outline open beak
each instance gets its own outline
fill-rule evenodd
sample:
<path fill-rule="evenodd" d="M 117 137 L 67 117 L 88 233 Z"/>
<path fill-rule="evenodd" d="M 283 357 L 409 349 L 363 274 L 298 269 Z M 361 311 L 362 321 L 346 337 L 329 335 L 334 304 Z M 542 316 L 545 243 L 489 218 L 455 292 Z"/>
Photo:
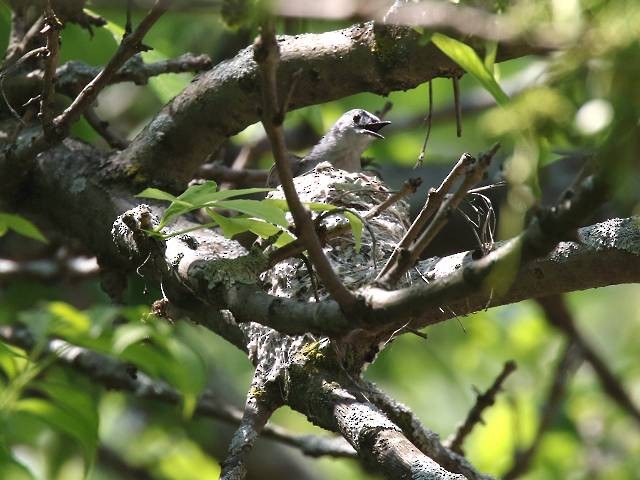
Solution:
<path fill-rule="evenodd" d="M 384 139 L 384 136 L 378 133 L 380 129 L 387 125 L 391 123 L 390 121 L 380 121 L 378 122 L 372 122 L 368 124 L 361 127 L 364 130 L 361 132 L 381 139 Z"/>

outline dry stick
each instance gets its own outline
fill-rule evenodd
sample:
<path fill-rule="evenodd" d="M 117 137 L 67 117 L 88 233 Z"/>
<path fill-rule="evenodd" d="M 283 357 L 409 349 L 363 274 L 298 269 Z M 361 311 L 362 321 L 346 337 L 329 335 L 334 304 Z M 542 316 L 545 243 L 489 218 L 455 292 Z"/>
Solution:
<path fill-rule="evenodd" d="M 5 93 L 4 86 L 4 81 L 9 74 L 17 69 L 17 67 L 30 58 L 39 55 L 47 53 L 47 47 L 39 47 L 27 53 L 10 65 L 9 65 L 0 72 L 0 92 L 5 103 L 14 117 L 24 126 L 26 124 L 20 115 L 11 104 Z"/>
<path fill-rule="evenodd" d="M 401 251 L 407 249 L 415 239 L 431 217 L 437 210 L 444 200 L 447 193 L 453 186 L 458 177 L 462 176 L 474 159 L 469 155 L 464 153 L 453 168 L 437 189 L 432 189 L 428 192 L 426 201 L 416 218 L 387 261 L 385 265 L 378 275 L 378 279 L 385 275 L 393 264 L 397 259 Z"/>
<path fill-rule="evenodd" d="M 403 183 L 402 188 L 391 195 L 381 203 L 373 207 L 362 216 L 363 220 L 367 221 L 375 217 L 405 197 L 415 192 L 422 182 L 421 178 L 411 178 Z M 305 250 L 305 246 L 301 239 L 298 239 L 272 252 L 269 256 L 267 269 L 288 258 L 294 257 Z M 350 225 L 347 223 L 337 226 L 321 234 L 321 241 L 324 243 L 330 239 L 334 238 L 350 230 Z"/>
<path fill-rule="evenodd" d="M 582 360 L 579 347 L 575 343 L 570 341 L 567 345 L 557 365 L 553 378 L 553 382 L 550 389 L 544 406 L 541 415 L 534 439 L 528 448 L 524 450 L 517 451 L 514 460 L 514 464 L 507 473 L 503 476 L 503 480 L 512 480 L 526 473 L 539 447 L 544 435 L 550 427 L 558 411 L 563 400 L 570 380 L 580 365 Z"/>
<path fill-rule="evenodd" d="M 433 110 L 433 98 L 432 79 L 428 83 L 428 111 L 426 116 L 424 120 L 426 124 L 427 129 L 424 141 L 419 155 L 416 164 L 414 165 L 414 169 L 419 167 L 423 165 L 427 144 L 430 136 L 432 124 Z"/>
<path fill-rule="evenodd" d="M 10 45 L 7 55 L 2 65 L 2 70 L 14 64 L 15 61 L 22 56 L 32 41 L 39 35 L 44 23 L 44 16 L 40 16 L 23 36 L 17 44 Z"/>
<path fill-rule="evenodd" d="M 46 44 L 47 54 L 46 54 L 42 89 L 40 103 L 40 119 L 45 137 L 50 140 L 54 138 L 54 126 L 53 121 L 55 114 L 54 108 L 55 86 L 55 77 L 58 61 L 60 41 L 59 38 L 59 31 L 62 26 L 55 14 L 51 5 L 51 0 L 46 1 L 44 27 L 42 32 L 46 37 Z"/>
<path fill-rule="evenodd" d="M 453 88 L 454 104 L 455 108 L 456 130 L 457 137 L 462 137 L 462 115 L 460 98 L 460 94 L 459 77 L 453 75 L 452 80 Z"/>
<path fill-rule="evenodd" d="M 482 394 L 477 393 L 476 403 L 469 412 L 463 424 L 460 425 L 454 437 L 449 444 L 449 448 L 453 451 L 462 455 L 464 454 L 462 446 L 464 441 L 478 423 L 484 423 L 482 416 L 483 411 L 494 404 L 497 394 L 502 390 L 502 385 L 506 379 L 517 368 L 515 361 L 511 360 L 505 363 L 502 371 L 488 390 Z"/>
<path fill-rule="evenodd" d="M 110 80 L 132 55 L 149 49 L 142 44 L 142 39 L 159 18 L 168 10 L 168 0 L 157 0 L 152 8 L 136 29 L 131 34 L 124 37 L 115 54 L 100 73 L 88 84 L 82 90 L 68 108 L 64 112 L 54 119 L 54 126 L 57 131 L 62 133 L 81 117 L 85 110 L 91 106 L 101 91 L 109 84 Z"/>
<path fill-rule="evenodd" d="M 537 300 L 543 309 L 549 322 L 561 330 L 567 337 L 575 342 L 584 358 L 591 366 L 599 381 L 602 388 L 612 401 L 633 418 L 640 425 L 640 409 L 634 402 L 623 386 L 621 382 L 612 371 L 605 360 L 600 356 L 579 331 L 563 297 L 559 295 L 541 298 Z"/>
<path fill-rule="evenodd" d="M 282 124 L 285 112 L 281 111 L 277 95 L 276 71 L 279 60 L 279 48 L 276 41 L 272 23 L 266 22 L 254 47 L 254 57 L 260 67 L 263 89 L 263 110 L 262 121 L 271 143 L 278 173 L 286 199 L 295 223 L 298 235 L 304 244 L 317 273 L 327 290 L 345 312 L 353 309 L 356 304 L 356 297 L 343 284 L 334 271 L 323 251 L 322 246 L 314 228 L 309 212 L 302 204 L 296 192 L 290 167 L 282 128 Z"/>
<path fill-rule="evenodd" d="M 263 186 L 267 179 L 268 171 L 261 169 L 252 169 L 236 170 L 231 167 L 215 162 L 202 165 L 198 170 L 196 177 L 214 180 L 219 183 L 227 182 L 237 187 L 258 185 Z"/>
<path fill-rule="evenodd" d="M 165 383 L 154 379 L 141 372 L 137 372 L 132 377 L 130 365 L 109 356 L 59 340 L 49 340 L 45 345 L 43 351 L 56 356 L 58 361 L 84 374 L 95 383 L 104 385 L 110 388 L 130 392 L 137 398 L 154 400 L 174 405 L 181 403 L 181 394 Z M 267 424 L 262 431 L 264 436 L 298 449 L 307 455 L 315 457 L 326 456 L 349 458 L 356 458 L 355 450 L 342 438 L 333 436 L 299 435 L 277 425 Z M 217 397 L 209 391 L 204 391 L 198 401 L 195 411 L 195 415 L 216 419 L 236 426 L 241 422 L 243 414 L 240 408 Z M 0 327 L 0 338 L 8 343 L 30 351 L 35 345 L 33 336 L 27 329 L 8 325 Z"/>
<path fill-rule="evenodd" d="M 129 141 L 120 137 L 110 129 L 108 122 L 100 119 L 93 108 L 89 107 L 84 113 L 85 118 L 89 124 L 111 147 L 119 150 L 123 150 L 129 145 Z"/>
<path fill-rule="evenodd" d="M 455 210 L 473 186 L 481 180 L 499 146 L 495 144 L 487 153 L 481 155 L 477 161 L 472 157 L 464 155 L 458 163 L 466 167 L 463 171 L 465 176 L 458 190 L 449 197 L 442 193 L 442 201 L 438 207 L 434 201 L 431 211 L 438 209 L 431 222 L 415 241 L 407 247 L 403 246 L 406 238 L 417 234 L 417 229 L 412 230 L 418 219 L 414 223 L 392 255 L 385 267 L 390 266 L 385 274 L 380 274 L 376 280 L 380 284 L 386 286 L 392 286 L 412 267 L 429 244 L 447 223 L 450 213 Z M 429 197 L 424 209 L 428 210 Z M 427 210 L 428 218 L 431 214 Z M 458 168 L 457 164 L 454 171 Z M 446 178 L 443 185 L 447 182 Z"/>

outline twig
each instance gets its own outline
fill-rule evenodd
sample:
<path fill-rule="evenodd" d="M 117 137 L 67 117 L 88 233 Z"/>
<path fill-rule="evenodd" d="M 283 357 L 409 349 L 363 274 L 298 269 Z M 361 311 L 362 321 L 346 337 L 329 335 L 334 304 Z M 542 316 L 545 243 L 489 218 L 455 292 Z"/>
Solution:
<path fill-rule="evenodd" d="M 396 424 L 413 444 L 421 451 L 449 471 L 460 473 L 470 480 L 488 480 L 492 478 L 484 475 L 473 467 L 464 456 L 458 454 L 445 447 L 437 434 L 424 426 L 412 410 L 405 405 L 396 401 L 372 382 L 364 381 L 362 387 L 364 393 L 371 402 L 384 412 L 387 417 Z"/>
<path fill-rule="evenodd" d="M 549 322 L 560 330 L 571 340 L 576 344 L 584 358 L 591 365 L 602 388 L 609 398 L 640 425 L 640 409 L 634 402 L 623 386 L 621 382 L 612 371 L 607 363 L 585 338 L 576 326 L 573 316 L 569 310 L 562 295 L 539 298 L 538 303 L 542 307 Z"/>
<path fill-rule="evenodd" d="M 90 82 L 82 90 L 67 109 L 54 119 L 54 128 L 64 137 L 64 132 L 91 106 L 101 91 L 109 84 L 111 79 L 132 55 L 150 49 L 142 44 L 142 40 L 148 31 L 155 23 L 168 9 L 168 0 L 156 0 L 150 11 L 131 34 L 124 37 L 115 54 L 100 73 Z"/>
<path fill-rule="evenodd" d="M 51 0 L 47 0 L 45 11 L 45 16 L 44 27 L 42 32 L 46 37 L 46 43 L 47 53 L 44 64 L 45 64 L 40 106 L 40 118 L 43 130 L 46 138 L 52 139 L 54 135 L 54 129 L 53 120 L 55 113 L 54 96 L 55 98 L 55 75 L 58 61 L 59 49 L 59 31 L 62 27 L 51 6 Z"/>
<path fill-rule="evenodd" d="M 392 194 L 388 198 L 365 213 L 362 217 L 365 221 L 373 218 L 377 216 L 394 204 L 398 202 L 407 196 L 415 192 L 422 182 L 420 178 L 413 178 L 404 182 L 402 187 L 399 191 Z M 294 256 L 305 250 L 305 244 L 299 239 L 298 239 L 272 252 L 269 257 L 267 269 L 272 267 L 281 261 Z M 345 223 L 337 226 L 326 232 L 322 233 L 321 240 L 323 243 L 350 230 L 349 224 Z"/>
<path fill-rule="evenodd" d="M 20 123 L 24 125 L 24 122 L 19 114 L 10 103 L 5 91 L 5 87 L 4 83 L 8 75 L 17 69 L 19 65 L 20 65 L 30 58 L 47 53 L 47 47 L 39 47 L 25 54 L 12 64 L 3 69 L 0 73 L 0 92 L 7 106 L 12 114 Z"/>
<path fill-rule="evenodd" d="M 543 409 L 535 436 L 529 447 L 525 450 L 516 452 L 513 465 L 510 469 L 503 477 L 504 480 L 512 480 L 524 474 L 529 468 L 532 461 L 536 454 L 544 435 L 550 427 L 561 405 L 570 380 L 580 365 L 582 360 L 579 348 L 574 342 L 569 342 L 559 360 L 554 374 L 552 383 Z"/>
<path fill-rule="evenodd" d="M 288 158 L 282 127 L 285 112 L 279 110 L 279 105 L 277 93 L 276 71 L 279 60 L 279 48 L 277 44 L 272 22 L 265 22 L 260 36 L 254 46 L 254 57 L 259 65 L 263 84 L 263 106 L 262 119 L 265 129 L 270 139 L 278 173 L 286 199 L 295 223 L 298 236 L 304 244 L 317 273 L 327 290 L 345 312 L 352 310 L 356 303 L 356 298 L 344 285 L 336 274 L 324 253 L 309 213 L 300 201 L 296 191 Z"/>
<path fill-rule="evenodd" d="M 419 155 L 416 164 L 414 165 L 414 169 L 419 167 L 423 165 L 427 144 L 430 136 L 432 124 L 433 110 L 433 93 L 432 82 L 431 79 L 428 83 L 428 109 L 426 117 L 423 119 L 426 124 L 426 133 L 424 141 Z"/>
<path fill-rule="evenodd" d="M 16 60 L 22 56 L 29 46 L 32 41 L 41 34 L 41 30 L 44 23 L 44 16 L 40 16 L 33 24 L 26 33 L 22 32 L 22 35 L 15 26 L 15 24 L 22 15 L 12 12 L 12 31 L 10 44 L 8 48 L 6 57 L 2 65 L 2 70 L 14 64 Z"/>
<path fill-rule="evenodd" d="M 236 172 L 240 172 L 244 171 L 252 156 L 252 148 L 249 146 L 243 146 L 240 150 L 233 162 L 232 166 L 229 167 L 231 171 Z M 225 182 L 221 183 L 219 189 L 224 190 L 228 189 L 232 186 L 233 182 Z"/>
<path fill-rule="evenodd" d="M 462 137 L 462 112 L 461 107 L 460 94 L 459 77 L 455 75 L 452 77 L 453 91 L 453 95 L 455 111 L 456 129 L 456 133 L 457 137 Z"/>
<path fill-rule="evenodd" d="M 506 379 L 517 367 L 515 362 L 511 360 L 505 363 L 503 369 L 489 389 L 485 393 L 477 395 L 476 402 L 468 414 L 464 422 L 459 426 L 455 435 L 449 444 L 449 448 L 453 451 L 462 455 L 464 454 L 462 446 L 466 438 L 478 423 L 484 423 L 482 416 L 483 411 L 492 406 L 495 402 L 496 395 L 502 390 L 502 385 Z"/>
<path fill-rule="evenodd" d="M 94 351 L 73 345 L 61 340 L 49 340 L 44 347 L 45 352 L 55 355 L 59 361 L 81 372 L 93 381 L 109 388 L 131 392 L 136 398 L 155 400 L 174 405 L 181 403 L 181 394 L 162 381 L 156 380 L 139 371 L 132 375 L 130 365 L 114 358 Z M 280 426 L 266 424 L 261 435 L 300 450 L 307 455 L 315 457 L 326 456 L 349 458 L 356 458 L 354 449 L 340 437 L 328 437 L 312 435 L 297 435 Z M 231 424 L 239 425 L 243 415 L 238 407 L 222 400 L 209 391 L 205 391 L 198 401 L 195 411 L 196 415 L 213 418 Z M 2 326 L 0 330 L 0 338 L 8 343 L 31 351 L 35 344 L 34 338 L 28 330 L 20 327 Z"/>
<path fill-rule="evenodd" d="M 448 220 L 449 213 L 455 210 L 473 185 L 480 181 L 500 145 L 495 145 L 477 160 L 469 155 L 464 154 L 437 190 L 430 190 L 425 205 L 416 219 L 400 242 L 379 274 L 376 280 L 380 285 L 389 286 L 394 285 L 414 264 L 428 245 L 444 226 Z M 451 189 L 456 177 L 464 175 L 462 183 L 456 192 L 449 197 L 445 194 Z M 418 237 L 421 229 L 433 215 L 433 220 Z"/>
<path fill-rule="evenodd" d="M 120 150 L 125 148 L 130 144 L 127 140 L 120 137 L 109 128 L 109 123 L 100 119 L 93 108 L 89 107 L 84 113 L 84 117 L 92 128 L 113 148 Z"/>
<path fill-rule="evenodd" d="M 258 169 L 252 169 L 236 170 L 230 167 L 215 162 L 202 165 L 197 172 L 196 177 L 214 180 L 219 183 L 226 182 L 240 187 L 247 186 L 264 185 L 268 175 L 268 170 Z"/>

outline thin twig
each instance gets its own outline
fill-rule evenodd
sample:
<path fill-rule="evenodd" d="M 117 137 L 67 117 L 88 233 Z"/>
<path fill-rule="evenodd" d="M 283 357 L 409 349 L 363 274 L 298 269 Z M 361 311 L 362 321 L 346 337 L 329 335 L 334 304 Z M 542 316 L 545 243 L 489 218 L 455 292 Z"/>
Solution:
<path fill-rule="evenodd" d="M 263 107 L 262 118 L 264 127 L 270 139 L 278 173 L 286 199 L 295 223 L 298 236 L 304 244 L 318 275 L 327 290 L 344 311 L 350 311 L 356 305 L 356 297 L 344 285 L 334 271 L 323 251 L 322 246 L 314 228 L 310 214 L 301 202 L 296 192 L 291 169 L 288 158 L 282 127 L 285 112 L 279 110 L 277 91 L 276 71 L 279 60 L 279 49 L 276 40 L 272 22 L 267 21 L 264 25 L 260 36 L 254 46 L 254 57 L 259 65 L 263 83 Z"/>
<path fill-rule="evenodd" d="M 544 435 L 550 427 L 563 401 L 568 386 L 571 379 L 580 365 L 582 360 L 580 353 L 579 348 L 575 343 L 570 341 L 565 348 L 557 364 L 552 383 L 544 406 L 542 411 L 534 439 L 527 449 L 516 452 L 513 465 L 510 469 L 503 477 L 504 480 L 512 480 L 524 474 L 529 468 L 533 459 L 537 452 Z"/>
<path fill-rule="evenodd" d="M 149 49 L 141 43 L 145 35 L 156 22 L 168 9 L 169 0 L 157 0 L 150 11 L 131 34 L 125 36 L 115 54 L 100 73 L 90 82 L 83 89 L 65 111 L 54 119 L 54 125 L 61 135 L 75 122 L 83 115 L 84 111 L 92 105 L 101 91 L 109 84 L 111 79 L 132 55 Z"/>
<path fill-rule="evenodd" d="M 24 35 L 14 39 L 13 37 L 14 31 L 12 27 L 12 41 L 7 51 L 7 55 L 2 65 L 3 70 L 14 64 L 16 60 L 20 58 L 25 52 L 33 40 L 40 35 L 44 22 L 44 15 L 38 18 Z M 17 15 L 14 11 L 12 15 L 13 16 L 12 21 Z M 13 40 L 19 40 L 16 42 Z"/>
<path fill-rule="evenodd" d="M 40 100 L 40 118 L 45 137 L 52 140 L 54 133 L 54 128 L 53 121 L 55 114 L 55 77 L 58 61 L 60 40 L 59 37 L 59 32 L 62 26 L 55 14 L 52 7 L 51 0 L 47 0 L 45 11 L 45 16 L 44 27 L 41 32 L 46 36 L 46 43 L 47 53 L 45 58 L 45 62 L 42 91 Z"/>
<path fill-rule="evenodd" d="M 462 137 L 462 112 L 461 107 L 460 94 L 459 77 L 454 75 L 452 78 L 453 90 L 453 94 L 455 111 L 456 129 L 456 133 L 457 137 Z"/>
<path fill-rule="evenodd" d="M 5 79 L 23 63 L 33 57 L 44 54 L 48 51 L 47 47 L 40 47 L 28 52 L 12 64 L 8 66 L 0 72 L 0 92 L 7 106 L 12 114 L 20 123 L 24 125 L 24 121 L 20 115 L 10 103 L 5 91 L 4 85 Z"/>
<path fill-rule="evenodd" d="M 84 113 L 84 117 L 92 128 L 113 148 L 120 150 L 122 150 L 128 146 L 129 142 L 125 139 L 120 137 L 110 129 L 108 122 L 101 120 L 93 108 L 89 107 Z"/>
<path fill-rule="evenodd" d="M 598 379 L 603 390 L 613 402 L 640 424 L 640 409 L 634 402 L 620 381 L 600 354 L 594 349 L 576 326 L 573 316 L 569 310 L 563 296 L 551 296 L 538 299 L 538 303 L 542 307 L 549 322 L 563 332 L 567 337 L 575 342 L 584 358 L 591 366 Z"/>
<path fill-rule="evenodd" d="M 236 170 L 232 167 L 226 166 L 215 162 L 202 165 L 198 170 L 197 175 L 198 178 L 211 179 L 219 183 L 226 182 L 239 187 L 248 186 L 264 185 L 268 175 L 268 170 L 258 169 L 252 169 Z"/>
<path fill-rule="evenodd" d="M 449 444 L 449 448 L 453 451 L 462 455 L 464 454 L 462 446 L 466 438 L 478 423 L 484 423 L 482 416 L 483 411 L 494 404 L 497 394 L 502 390 L 502 385 L 508 376 L 517 368 L 515 362 L 511 360 L 505 363 L 503 369 L 489 389 L 485 393 L 477 395 L 476 402 L 468 414 L 464 422 L 458 428 L 454 437 Z"/>
<path fill-rule="evenodd" d="M 467 154 L 463 155 L 437 190 L 430 190 L 425 205 L 418 216 L 392 254 L 376 279 L 380 285 L 389 286 L 393 285 L 413 266 L 424 250 L 446 224 L 450 212 L 454 211 L 467 194 L 470 188 L 481 179 L 500 145 L 495 144 L 488 152 L 481 155 L 478 160 Z M 446 196 L 458 176 L 464 175 L 463 181 L 457 191 L 452 196 Z M 433 219 L 426 229 L 420 233 L 422 228 L 433 215 Z"/>
<path fill-rule="evenodd" d="M 428 109 L 427 114 L 424 120 L 426 124 L 426 133 L 424 141 L 419 155 L 416 164 L 414 165 L 414 169 L 422 166 L 424 161 L 425 153 L 428 141 L 430 136 L 432 124 L 433 110 L 433 98 L 432 79 L 428 83 Z"/>

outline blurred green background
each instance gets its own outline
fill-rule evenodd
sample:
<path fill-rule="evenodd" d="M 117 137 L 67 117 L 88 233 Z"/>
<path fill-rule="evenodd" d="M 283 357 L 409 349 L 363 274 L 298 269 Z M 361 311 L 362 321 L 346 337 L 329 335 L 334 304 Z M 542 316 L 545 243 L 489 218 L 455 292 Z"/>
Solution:
<path fill-rule="evenodd" d="M 509 195 L 501 201 L 504 212 L 499 231 L 505 237 L 518 231 L 526 209 L 538 201 L 547 186 L 554 191 L 564 188 L 574 170 L 557 159 L 569 152 L 583 152 L 605 143 L 630 98 L 620 77 L 637 78 L 639 6 L 632 1 L 542 1 L 545 21 L 562 25 L 593 21 L 592 36 L 597 36 L 601 50 L 570 48 L 567 54 L 523 58 L 495 65 L 494 75 L 513 98 L 509 106 L 499 111 L 477 81 L 468 74 L 460 80 L 463 105 L 477 104 L 480 111 L 463 110 L 463 136 L 457 139 L 450 79 L 433 80 L 435 118 L 425 157 L 425 187 L 440 181 L 447 168 L 464 152 L 479 153 L 500 139 L 507 176 L 523 207 Z M 34 373 L 24 353 L 0 343 L 0 465 L 5 465 L 0 478 L 31 478 L 15 461 L 25 465 L 37 479 L 73 480 L 86 474 L 92 479 L 149 478 L 182 480 L 216 477 L 232 428 L 214 420 L 190 416 L 188 402 L 181 407 L 140 400 L 100 387 L 73 371 L 54 364 Z M 517 448 L 526 448 L 534 435 L 564 338 L 549 325 L 535 302 L 522 302 L 429 327 L 427 340 L 404 334 L 382 353 L 365 376 L 411 407 L 427 426 L 447 439 L 474 403 L 473 385 L 484 391 L 509 359 L 515 360 L 519 367 L 465 445 L 465 452 L 479 470 L 499 476 L 510 468 Z M 99 349 L 118 342 L 125 359 L 173 384 L 192 400 L 204 386 L 241 407 L 251 377 L 252 367 L 244 355 L 205 329 L 184 324 L 168 326 L 145 316 L 149 305 L 161 295 L 139 279 L 132 279 L 124 309 L 115 308 L 96 281 L 45 285 L 29 280 L 0 284 L 0 325 L 21 321 L 40 331 L 54 331 L 73 342 Z M 567 397 L 544 439 L 526 479 L 638 479 L 640 469 L 640 427 L 605 396 L 588 365 L 582 365 L 570 385 Z M 412 90 L 393 93 L 386 98 L 366 93 L 289 113 L 285 125 L 290 130 L 306 124 L 318 137 L 346 110 L 357 107 L 375 111 L 392 101 L 386 141 L 376 141 L 367 153 L 395 184 L 410 176 L 424 140 L 428 92 L 426 84 Z M 568 303 L 582 331 L 620 377 L 631 396 L 640 404 L 640 287 L 628 285 L 568 294 Z M 167 13 L 144 40 L 155 49 L 144 55 L 146 61 L 175 57 L 188 51 L 208 54 L 218 63 L 252 42 L 257 30 L 251 24 L 229 28 L 212 9 Z M 114 85 L 101 93 L 97 112 L 121 134 L 132 139 L 154 114 L 193 79 L 191 73 L 154 78 L 147 86 Z M 262 439 L 252 457 L 249 478 L 375 478 L 351 460 L 307 459 L 295 450 Z M 93 35 L 75 25 L 65 26 L 60 61 L 80 60 L 92 65 L 103 65 L 117 48 L 115 37 L 124 23 L 124 7 L 97 1 L 91 8 L 111 22 L 110 28 L 94 29 Z M 10 407 L 26 397 L 40 398 L 51 383 L 66 388 L 57 413 L 45 413 L 42 405 L 23 403 L 17 410 Z M 347 26 L 351 23 L 303 20 L 280 21 L 279 33 L 319 32 Z M 282 408 L 272 421 L 298 433 L 322 433 L 299 414 Z M 229 152 L 263 136 L 258 123 L 232 138 Z M 74 135 L 107 148 L 84 119 L 74 127 Z M 0 49 L 7 45 L 10 11 L 3 2 L 0 6 Z M 619 194 L 616 213 L 627 215 L 637 211 L 636 196 Z M 149 356 L 131 348 L 138 335 L 152 336 Z M 81 425 L 65 423 L 63 412 L 80 412 Z M 0 255 L 11 256 L 11 233 L 0 244 Z M 267 152 L 256 159 L 255 167 L 269 168 L 272 159 Z M 621 191 L 632 191 L 630 179 L 620 178 Z M 613 112 L 601 126 L 608 108 Z M 558 172 L 549 176 L 546 165 Z M 596 116 L 588 112 L 599 105 Z"/>

